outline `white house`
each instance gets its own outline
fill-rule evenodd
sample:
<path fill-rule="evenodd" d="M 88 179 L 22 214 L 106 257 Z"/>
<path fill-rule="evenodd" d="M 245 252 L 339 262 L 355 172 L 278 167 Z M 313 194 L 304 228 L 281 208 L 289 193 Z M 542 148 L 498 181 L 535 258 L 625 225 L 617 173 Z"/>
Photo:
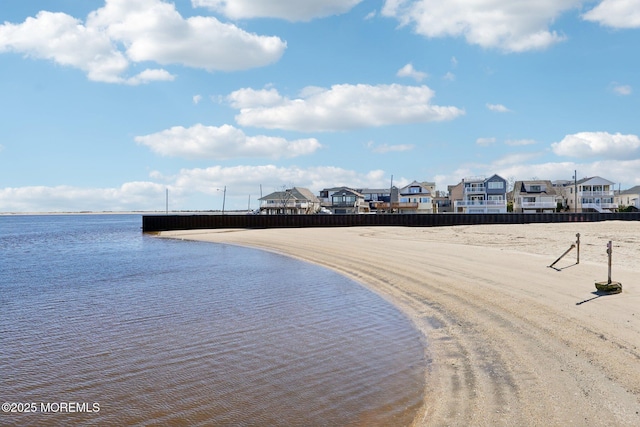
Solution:
<path fill-rule="evenodd" d="M 297 214 L 313 214 L 318 212 L 321 208 L 319 199 L 308 189 L 300 187 L 296 187 L 282 191 L 274 192 L 259 199 L 261 203 L 260 206 L 260 213 L 268 215 Z"/>
<path fill-rule="evenodd" d="M 623 191 L 614 197 L 614 203 L 618 204 L 619 208 L 632 206 L 640 211 L 640 185 Z"/>
<path fill-rule="evenodd" d="M 614 183 L 598 176 L 580 179 L 572 185 L 567 185 L 563 188 L 565 201 L 570 211 L 581 212 L 610 212 L 617 209 L 618 205 L 614 199 Z"/>

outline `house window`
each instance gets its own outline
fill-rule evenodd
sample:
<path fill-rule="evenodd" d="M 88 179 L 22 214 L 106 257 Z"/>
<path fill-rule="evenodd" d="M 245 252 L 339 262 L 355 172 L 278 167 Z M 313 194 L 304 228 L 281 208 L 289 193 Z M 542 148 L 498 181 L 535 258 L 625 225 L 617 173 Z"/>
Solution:
<path fill-rule="evenodd" d="M 533 192 L 540 192 L 541 190 L 541 186 L 539 185 L 533 185 L 530 187 L 530 191 Z"/>
<path fill-rule="evenodd" d="M 422 198 L 420 198 L 420 203 L 430 203 L 430 199 L 426 197 Z"/>
<path fill-rule="evenodd" d="M 500 201 L 504 200 L 502 195 L 489 195 L 488 198 L 488 200 L 496 201 Z"/>
<path fill-rule="evenodd" d="M 500 181 L 493 181 L 488 183 L 488 189 L 503 189 L 504 187 L 504 182 Z"/>
<path fill-rule="evenodd" d="M 535 197 L 524 197 L 523 200 L 526 203 L 535 203 L 536 199 Z"/>
<path fill-rule="evenodd" d="M 415 194 L 420 193 L 420 187 L 410 187 L 409 189 L 411 194 Z"/>
<path fill-rule="evenodd" d="M 403 203 L 407 203 L 409 202 L 409 198 L 405 197 L 401 197 L 403 198 L 400 198 L 400 202 Z"/>

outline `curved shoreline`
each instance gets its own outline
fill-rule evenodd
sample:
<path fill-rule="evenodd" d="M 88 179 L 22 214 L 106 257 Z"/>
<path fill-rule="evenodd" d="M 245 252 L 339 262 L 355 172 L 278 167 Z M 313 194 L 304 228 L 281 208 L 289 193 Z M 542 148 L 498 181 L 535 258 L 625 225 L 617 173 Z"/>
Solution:
<path fill-rule="evenodd" d="M 317 229 L 217 230 L 195 230 L 164 232 L 160 236 L 249 246 L 277 252 L 326 266 L 358 281 L 388 299 L 408 316 L 430 344 L 426 350 L 431 364 L 427 374 L 424 404 L 415 425 L 640 425 L 640 282 L 640 223 L 605 223 L 468 226 L 433 228 L 373 227 Z M 608 278 L 602 239 L 614 240 L 613 279 L 623 283 L 622 295 L 596 296 L 594 282 Z M 579 265 L 575 265 L 575 254 L 570 254 L 558 264 L 559 271 L 547 267 L 573 243 L 577 232 L 581 233 L 582 246 Z"/>

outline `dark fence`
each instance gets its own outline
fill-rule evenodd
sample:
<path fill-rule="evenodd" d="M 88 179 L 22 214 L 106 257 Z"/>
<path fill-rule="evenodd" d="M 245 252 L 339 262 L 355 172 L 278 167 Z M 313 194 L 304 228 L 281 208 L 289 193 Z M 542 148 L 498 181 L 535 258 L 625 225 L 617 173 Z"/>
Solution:
<path fill-rule="evenodd" d="M 640 212 L 628 213 L 560 213 L 538 214 L 511 213 L 499 214 L 372 214 L 350 215 L 191 215 L 143 215 L 143 232 L 153 232 L 173 230 L 231 228 L 282 228 L 327 227 L 382 226 L 428 227 L 485 224 L 515 224 L 538 223 L 583 222 L 596 222 L 608 220 L 640 221 Z"/>

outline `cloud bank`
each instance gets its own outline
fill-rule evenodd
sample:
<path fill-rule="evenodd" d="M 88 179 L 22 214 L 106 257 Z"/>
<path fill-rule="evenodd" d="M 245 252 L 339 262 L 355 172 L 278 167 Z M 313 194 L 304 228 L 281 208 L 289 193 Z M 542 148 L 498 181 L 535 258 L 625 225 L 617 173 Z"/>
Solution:
<path fill-rule="evenodd" d="M 479 45 L 484 48 L 494 48 L 507 52 L 519 52 L 544 49 L 565 39 L 565 36 L 549 29 L 555 18 L 566 11 L 580 6 L 582 0 L 547 0 L 525 1 L 498 0 L 385 0 L 381 15 L 397 19 L 402 25 L 411 26 L 416 33 L 430 38 L 443 37 L 464 37 L 469 44 Z"/>
<path fill-rule="evenodd" d="M 153 62 L 164 65 L 179 64 L 189 67 L 225 71 L 241 70 L 268 65 L 280 59 L 286 47 L 286 43 L 277 37 L 256 35 L 245 31 L 231 24 L 221 22 L 213 17 L 196 16 L 184 19 L 178 12 L 173 4 L 160 0 L 106 0 L 105 6 L 89 14 L 85 23 L 67 14 L 42 11 L 20 24 L 6 23 L 0 26 L 0 52 L 10 52 L 21 53 L 32 58 L 51 60 L 60 65 L 74 67 L 86 72 L 88 79 L 94 81 L 135 85 L 155 81 L 166 81 L 176 78 L 163 68 L 147 69 L 131 77 L 125 76 L 132 64 Z"/>
<path fill-rule="evenodd" d="M 298 99 L 290 99 L 282 96 L 274 89 L 263 90 L 243 89 L 231 93 L 227 98 L 231 105 L 241 111 L 236 117 L 237 123 L 243 126 L 301 131 L 335 131 L 397 124 L 420 123 L 451 120 L 464 114 L 464 110 L 451 106 L 438 106 L 430 103 L 435 93 L 426 86 L 379 85 L 375 86 L 361 84 L 355 85 L 343 84 L 333 86 L 329 89 L 319 88 L 306 88 Z"/>
<path fill-rule="evenodd" d="M 606 132 L 582 132 L 566 136 L 560 141 L 551 145 L 553 151 L 556 155 L 580 158 L 599 157 L 606 159 L 617 159 L 624 160 L 640 158 L 640 138 L 635 135 L 610 134 Z"/>
<path fill-rule="evenodd" d="M 154 152 L 164 156 L 182 157 L 189 159 L 215 159 L 220 160 L 243 157 L 264 157 L 276 159 L 282 157 L 289 158 L 311 154 L 321 147 L 320 143 L 314 138 L 288 141 L 283 138 L 266 136 L 248 136 L 242 131 L 230 125 L 224 125 L 220 127 L 208 126 L 198 124 L 188 128 L 178 126 L 150 135 L 136 137 L 135 141 L 150 148 Z"/>

